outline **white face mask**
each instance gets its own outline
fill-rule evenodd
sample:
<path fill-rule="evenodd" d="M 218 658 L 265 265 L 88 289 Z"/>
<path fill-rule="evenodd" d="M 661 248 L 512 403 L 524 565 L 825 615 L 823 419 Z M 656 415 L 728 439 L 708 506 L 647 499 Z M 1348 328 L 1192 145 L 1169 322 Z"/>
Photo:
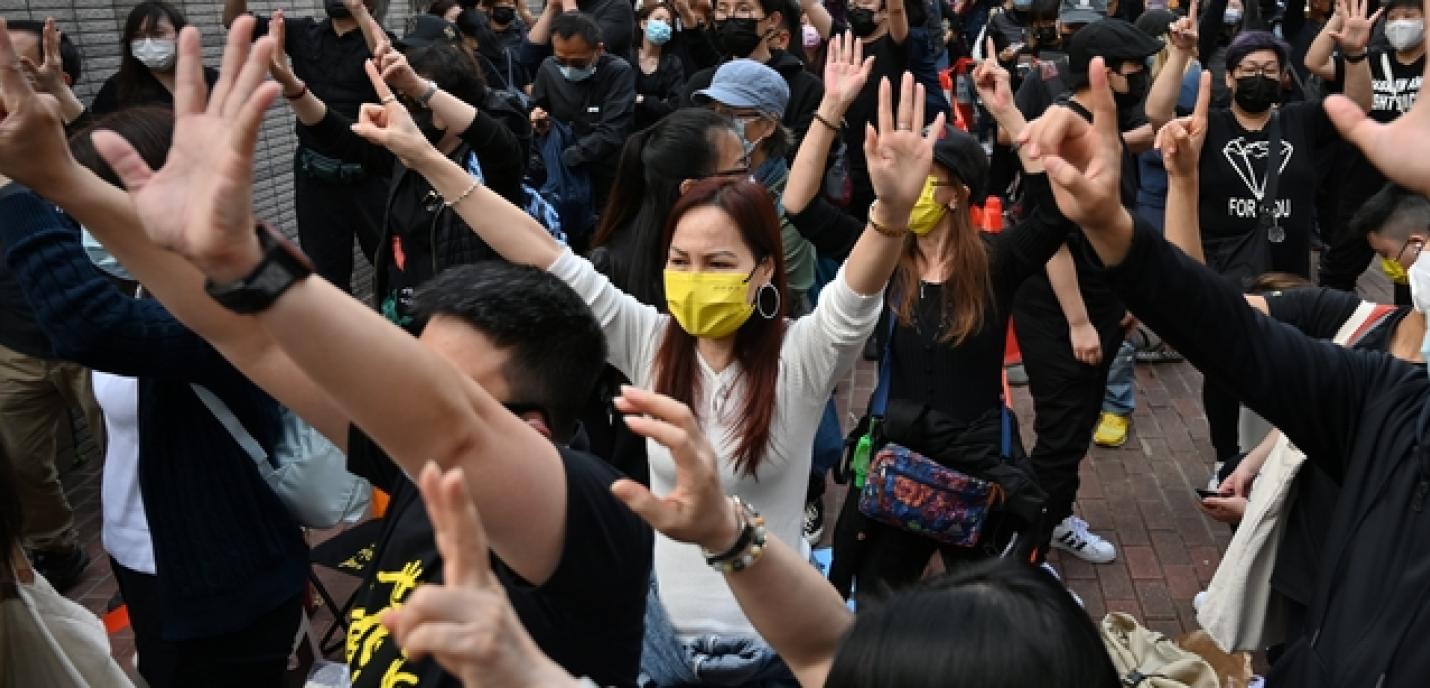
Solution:
<path fill-rule="evenodd" d="M 1402 51 L 1407 50 L 1421 43 L 1424 35 L 1424 19 L 1400 19 L 1387 22 L 1385 29 L 1385 34 L 1388 41 L 1396 50 Z"/>
<path fill-rule="evenodd" d="M 1223 18 L 1223 25 L 1230 26 L 1240 23 L 1243 17 L 1243 10 L 1236 8 L 1229 8 L 1225 10 Z"/>
<path fill-rule="evenodd" d="M 141 40 L 135 40 L 130 43 L 131 52 L 135 58 L 151 70 L 158 71 L 166 71 L 174 66 L 176 59 L 176 41 L 172 39 L 160 39 L 146 38 Z"/>

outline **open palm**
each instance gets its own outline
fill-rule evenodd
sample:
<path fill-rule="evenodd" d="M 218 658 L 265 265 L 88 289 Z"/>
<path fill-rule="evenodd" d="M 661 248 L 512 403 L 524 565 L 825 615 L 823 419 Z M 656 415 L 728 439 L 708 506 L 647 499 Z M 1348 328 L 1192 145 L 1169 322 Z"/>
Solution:
<path fill-rule="evenodd" d="M 22 72 L 20 58 L 16 53 L 4 20 L 0 18 L 0 92 L 4 93 L 0 105 L 0 173 L 28 186 L 43 194 L 57 190 L 56 185 L 66 184 L 66 175 L 73 172 L 76 166 L 66 142 L 59 105 L 53 96 L 36 92 Z"/>
<path fill-rule="evenodd" d="M 826 98 L 835 104 L 841 113 L 845 112 L 862 91 L 872 69 L 874 57 L 863 58 L 863 42 L 855 38 L 852 33 L 832 36 L 828 44 L 823 84 Z"/>
<path fill-rule="evenodd" d="M 111 132 L 96 133 L 95 145 L 129 190 L 151 241 L 187 256 L 214 279 L 238 279 L 254 266 L 242 261 L 256 249 L 251 195 L 253 150 L 264 110 L 277 94 L 277 84 L 264 83 L 274 46 L 270 38 L 248 43 L 254 19 L 245 16 L 235 21 L 230 33 L 218 82 L 206 105 L 198 31 L 188 26 L 180 33 L 175 95 L 175 134 L 165 166 L 153 172 L 128 143 Z"/>
<path fill-rule="evenodd" d="M 916 84 L 911 73 L 905 72 L 902 79 L 900 101 L 896 115 L 891 100 L 891 87 L 887 80 L 882 80 L 879 88 L 878 131 L 868 124 L 864 145 L 870 181 L 881 207 L 891 211 L 896 209 L 901 213 L 912 209 L 920 194 L 931 168 L 933 143 L 941 136 L 945 117 L 941 112 L 926 134 L 919 131 L 924 121 L 925 87 Z"/>
<path fill-rule="evenodd" d="M 1333 30 L 1328 34 L 1337 41 L 1343 52 L 1360 52 L 1366 49 L 1371 36 L 1373 25 L 1383 12 L 1383 8 L 1367 18 L 1368 5 L 1366 0 L 1350 0 L 1349 4 L 1344 0 L 1339 0 L 1339 14 L 1343 19 L 1339 31 Z"/>

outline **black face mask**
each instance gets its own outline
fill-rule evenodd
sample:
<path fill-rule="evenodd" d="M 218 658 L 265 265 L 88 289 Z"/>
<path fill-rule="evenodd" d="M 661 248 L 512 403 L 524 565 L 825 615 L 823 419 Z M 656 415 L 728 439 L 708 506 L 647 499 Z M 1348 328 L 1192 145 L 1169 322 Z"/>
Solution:
<path fill-rule="evenodd" d="M 727 55 L 737 58 L 747 58 L 758 45 L 762 38 L 758 32 L 758 24 L 759 20 L 751 18 L 731 18 L 716 22 L 716 35 L 721 48 Z"/>
<path fill-rule="evenodd" d="M 1120 113 L 1132 110 L 1144 99 L 1148 88 L 1148 72 L 1144 70 L 1135 73 L 1123 75 L 1128 85 L 1128 91 L 1124 93 L 1114 93 L 1114 99 Z"/>
<path fill-rule="evenodd" d="M 342 19 L 351 18 L 351 13 L 341 0 L 328 0 L 323 6 L 328 17 L 335 19 Z"/>
<path fill-rule="evenodd" d="M 435 147 L 438 143 L 445 135 L 446 131 L 435 126 L 433 119 L 433 115 L 431 111 L 426 109 L 415 111 L 409 111 L 414 122 L 427 140 L 431 144 Z"/>
<path fill-rule="evenodd" d="M 852 32 L 859 37 L 866 37 L 871 35 L 877 30 L 879 23 L 875 18 L 875 11 L 863 8 L 852 8 L 847 11 L 847 16 Z"/>
<path fill-rule="evenodd" d="M 1280 93 L 1280 82 L 1275 79 L 1260 75 L 1242 77 L 1235 80 L 1236 87 L 1234 95 L 1235 103 L 1249 114 L 1260 114 L 1267 111 L 1278 100 Z"/>
<path fill-rule="evenodd" d="M 514 7 L 500 6 L 502 7 L 496 7 L 491 10 L 491 20 L 496 23 L 504 25 L 510 24 L 516 18 L 516 11 Z"/>

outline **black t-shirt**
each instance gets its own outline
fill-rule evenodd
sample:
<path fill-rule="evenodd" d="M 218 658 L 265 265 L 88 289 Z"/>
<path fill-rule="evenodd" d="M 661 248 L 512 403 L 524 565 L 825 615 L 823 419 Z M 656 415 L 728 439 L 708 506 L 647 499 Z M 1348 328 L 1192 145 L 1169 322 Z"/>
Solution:
<path fill-rule="evenodd" d="M 1367 116 L 1378 122 L 1385 123 L 1393 121 L 1414 105 L 1421 87 L 1425 65 L 1425 55 L 1409 65 L 1400 63 L 1391 52 L 1371 50 L 1367 58 L 1372 80 L 1372 106 Z M 1342 222 L 1348 221 L 1367 199 L 1381 188 L 1387 181 L 1383 173 L 1367 160 L 1357 148 L 1347 143 L 1341 152 L 1340 199 L 1341 203 L 1340 212 Z M 1343 83 L 1345 65 L 1343 60 L 1337 59 L 1337 82 Z"/>
<path fill-rule="evenodd" d="M 1350 318 L 1363 301 L 1353 293 L 1332 289 L 1308 287 L 1265 294 L 1270 317 L 1291 325 L 1311 338 L 1332 340 L 1346 320 Z M 1399 307 L 1356 340 L 1354 348 L 1375 351 L 1388 352 L 1393 338 L 1394 330 L 1412 309 L 1408 307 Z"/>
<path fill-rule="evenodd" d="M 97 118 L 125 108 L 143 106 L 155 106 L 173 109 L 173 93 L 162 85 L 146 68 L 140 73 L 138 88 L 135 92 L 126 94 L 124 100 L 120 98 L 119 76 L 118 71 L 108 78 L 95 96 L 89 108 L 91 114 Z M 210 90 L 217 81 L 220 74 L 215 69 L 205 66 L 203 70 L 205 81 Z"/>
<path fill-rule="evenodd" d="M 328 106 L 349 119 L 356 121 L 362 103 L 377 103 L 377 96 L 364 69 L 364 63 L 371 54 L 361 30 L 355 28 L 339 36 L 333 28 L 331 20 L 308 17 L 285 18 L 285 51 L 289 56 L 293 73 L 305 83 L 311 92 Z M 255 38 L 267 33 L 269 18 L 258 16 L 254 34 Z M 301 145 L 312 145 L 308 138 L 310 133 L 298 124 L 297 133 Z M 396 40 L 389 32 L 389 40 Z"/>
<path fill-rule="evenodd" d="M 864 54 L 875 58 L 871 74 L 845 113 L 842 134 L 851 163 L 863 168 L 866 164 L 863 159 L 863 141 L 865 133 L 865 124 L 874 121 L 877 113 L 879 84 L 882 78 L 890 79 L 892 103 L 897 108 L 900 81 L 910 62 L 910 42 L 908 36 L 902 44 L 895 42 L 892 36 L 886 35 L 863 46 Z"/>
<path fill-rule="evenodd" d="M 567 515 L 563 552 L 556 570 L 543 586 L 531 587 L 492 554 L 492 570 L 505 587 L 518 617 L 539 648 L 574 676 L 588 676 L 603 686 L 634 686 L 639 669 L 645 600 L 648 591 L 653 549 L 652 530 L 610 494 L 609 487 L 621 475 L 594 456 L 558 446 L 567 480 Z M 390 493 L 391 499 L 373 561 L 351 616 L 346 652 L 354 688 L 421 685 L 457 688 L 462 684 L 431 660 L 407 662 L 378 619 L 385 608 L 402 604 L 418 584 L 441 581 L 442 569 L 430 523 L 416 485 L 365 435 L 354 426 L 349 433 L 348 469 Z"/>
<path fill-rule="evenodd" d="M 1215 265 L 1216 247 L 1255 231 L 1259 221 L 1258 207 L 1267 181 L 1270 123 L 1260 131 L 1249 131 L 1242 127 L 1230 110 L 1214 110 L 1209 114 L 1208 131 L 1200 163 L 1201 192 L 1199 205 L 1200 221 L 1210 264 Z M 1278 109 L 1281 131 L 1281 170 L 1275 207 L 1279 224 L 1285 234 L 1284 241 L 1272 244 L 1270 269 L 1305 276 L 1309 274 L 1310 238 L 1315 220 L 1314 198 L 1317 181 L 1316 149 L 1334 144 L 1338 135 L 1325 114 L 1320 101 L 1290 103 Z"/>

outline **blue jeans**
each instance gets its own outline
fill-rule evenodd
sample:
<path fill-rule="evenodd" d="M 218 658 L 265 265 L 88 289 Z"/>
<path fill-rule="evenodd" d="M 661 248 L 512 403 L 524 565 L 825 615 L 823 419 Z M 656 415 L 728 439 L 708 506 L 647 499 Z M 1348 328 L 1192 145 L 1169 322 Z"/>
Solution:
<path fill-rule="evenodd" d="M 1126 417 L 1134 411 L 1136 404 L 1134 385 L 1135 379 L 1135 347 L 1131 342 L 1123 340 L 1109 369 L 1102 411 Z"/>
<path fill-rule="evenodd" d="M 685 641 L 679 639 L 659 598 L 652 580 L 645 611 L 645 626 L 640 674 L 637 684 L 642 688 L 667 688 L 749 686 L 753 688 L 798 688 L 798 684 L 785 664 L 759 636 L 738 636 L 722 637 L 712 634 Z"/>

